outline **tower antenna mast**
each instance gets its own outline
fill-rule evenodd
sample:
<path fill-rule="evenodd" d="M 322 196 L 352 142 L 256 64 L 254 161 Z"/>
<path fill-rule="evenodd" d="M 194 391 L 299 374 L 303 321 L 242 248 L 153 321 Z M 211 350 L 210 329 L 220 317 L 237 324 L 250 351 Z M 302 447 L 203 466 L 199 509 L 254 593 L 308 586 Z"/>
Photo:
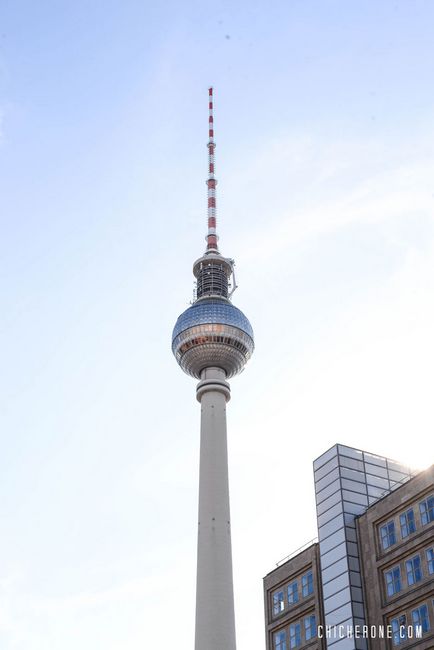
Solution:
<path fill-rule="evenodd" d="M 209 95 L 209 138 L 207 143 L 209 160 L 208 177 L 206 182 L 208 190 L 207 192 L 208 196 L 208 229 L 206 237 L 207 243 L 207 252 L 214 252 L 218 251 L 218 238 L 216 230 L 216 190 L 217 180 L 215 177 L 215 163 L 214 154 L 215 150 L 214 133 L 213 98 L 213 89 L 211 86 L 208 91 Z"/>

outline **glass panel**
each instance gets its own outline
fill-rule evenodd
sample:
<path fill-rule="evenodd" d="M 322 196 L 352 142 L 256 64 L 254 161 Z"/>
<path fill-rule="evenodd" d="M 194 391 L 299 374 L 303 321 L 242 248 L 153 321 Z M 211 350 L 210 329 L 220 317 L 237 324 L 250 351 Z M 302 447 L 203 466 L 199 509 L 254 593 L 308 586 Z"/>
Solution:
<path fill-rule="evenodd" d="M 199 324 L 215 323 L 215 322 L 231 326 L 231 325 L 245 331 L 253 338 L 253 330 L 248 320 L 240 310 L 230 303 L 219 300 L 204 300 L 194 304 L 179 316 L 173 331 L 172 338 L 174 338 L 187 328 L 196 326 Z"/>
<path fill-rule="evenodd" d="M 429 574 L 434 574 L 434 548 L 430 548 L 426 550 L 426 556 Z"/>
<path fill-rule="evenodd" d="M 316 475 L 318 470 L 324 467 L 328 463 L 332 460 L 337 460 L 338 456 L 338 451 L 336 445 L 335 445 L 329 449 L 320 456 L 313 461 L 313 467 Z"/>
<path fill-rule="evenodd" d="M 382 467 L 386 467 L 386 459 L 383 457 L 378 456 L 367 452 L 364 452 L 364 457 L 365 463 L 368 463 L 381 466 Z"/>
<path fill-rule="evenodd" d="M 327 640 L 327 648 L 335 650 L 354 650 L 355 646 L 355 642 L 353 639 L 345 638 L 341 639 L 337 637 L 336 639 L 332 638 Z M 348 625 L 352 624 L 352 620 L 349 620 Z M 346 629 L 346 624 L 344 624 L 344 629 Z"/>
<path fill-rule="evenodd" d="M 327 568 L 323 568 L 321 572 L 321 576 L 323 585 L 329 581 L 335 578 L 344 572 L 348 570 L 348 565 L 346 555 L 345 557 Z"/>
<path fill-rule="evenodd" d="M 327 522 L 335 517 L 337 514 L 342 513 L 343 509 L 342 501 L 340 502 L 326 511 L 326 512 L 322 514 L 317 517 L 317 521 L 318 527 L 322 526 Z"/>
<path fill-rule="evenodd" d="M 287 631 L 283 630 L 274 634 L 274 644 L 275 650 L 286 650 L 286 632 Z"/>
<path fill-rule="evenodd" d="M 365 484 L 366 480 L 365 477 L 365 473 L 362 471 L 355 470 L 344 467 L 341 467 L 341 474 L 342 478 L 350 479 L 351 480 Z"/>
<path fill-rule="evenodd" d="M 412 619 L 414 624 L 422 627 L 422 632 L 427 632 L 430 628 L 427 605 L 423 604 L 417 608 L 412 611 Z"/>
<path fill-rule="evenodd" d="M 289 628 L 290 638 L 290 648 L 296 648 L 300 646 L 301 644 L 301 627 L 300 623 L 294 623 L 296 624 L 291 624 Z"/>
<path fill-rule="evenodd" d="M 425 525 L 429 523 L 434 520 L 434 496 L 427 497 L 427 498 L 419 504 L 421 519 L 422 525 Z"/>
<path fill-rule="evenodd" d="M 354 650 L 354 640 L 346 638 L 341 639 L 337 638 L 327 639 L 327 648 L 333 648 L 333 650 Z M 353 619 L 351 618 L 346 620 L 339 623 L 339 625 L 343 625 L 345 630 L 349 626 L 353 627 Z"/>
<path fill-rule="evenodd" d="M 324 488 L 327 485 L 339 478 L 339 468 L 334 469 L 321 479 L 317 480 L 315 484 L 315 491 L 318 492 Z"/>
<path fill-rule="evenodd" d="M 358 602 L 363 603 L 363 597 L 362 590 L 360 587 L 356 587 L 352 586 L 351 589 L 351 593 L 353 602 Z"/>
<path fill-rule="evenodd" d="M 396 482 L 390 481 L 390 491 L 392 491 L 401 487 L 402 484 L 400 482 Z"/>
<path fill-rule="evenodd" d="M 334 494 L 326 499 L 320 504 L 317 507 L 317 512 L 319 515 L 322 514 L 331 507 L 340 501 L 341 501 L 341 492 L 339 491 Z"/>
<path fill-rule="evenodd" d="M 361 578 L 360 573 L 359 573 L 355 571 L 351 571 L 350 574 L 350 584 L 355 586 L 357 587 L 361 587 Z"/>
<path fill-rule="evenodd" d="M 272 596 L 273 604 L 273 615 L 275 616 L 279 614 L 283 611 L 285 606 L 284 601 L 284 594 L 283 590 L 278 590 L 280 591 L 275 591 Z"/>
<path fill-rule="evenodd" d="M 344 527 L 344 522 L 343 515 L 341 514 L 336 517 L 319 528 L 319 540 L 321 541 L 339 529 Z"/>
<path fill-rule="evenodd" d="M 406 482 L 409 478 L 408 474 L 403 472 L 399 472 L 392 470 L 389 469 L 389 476 L 390 480 L 395 481 L 402 482 Z"/>
<path fill-rule="evenodd" d="M 411 474 L 411 469 L 407 466 L 400 463 L 398 463 L 388 459 L 387 462 L 388 469 L 391 470 L 396 471 L 409 475 Z"/>
<path fill-rule="evenodd" d="M 363 618 L 364 616 L 364 609 L 363 604 L 362 604 L 358 602 L 353 602 L 353 615 L 358 617 Z"/>
<path fill-rule="evenodd" d="M 378 465 L 374 465 L 369 463 L 365 463 L 365 467 L 366 473 L 372 474 L 373 476 L 382 477 L 387 479 L 388 477 L 388 473 L 386 468 L 384 467 L 379 467 Z"/>
<path fill-rule="evenodd" d="M 312 571 L 308 572 L 302 576 L 302 595 L 303 597 L 307 597 L 313 593 L 313 576 Z"/>
<path fill-rule="evenodd" d="M 391 521 L 379 527 L 379 532 L 381 545 L 384 551 L 388 548 L 396 543 L 396 539 L 395 526 L 394 521 Z"/>
<path fill-rule="evenodd" d="M 316 637 L 317 633 L 316 620 L 315 615 L 310 615 L 306 617 L 305 617 L 304 621 L 305 633 L 305 640 L 309 640 Z"/>
<path fill-rule="evenodd" d="M 339 625 L 343 621 L 349 618 L 352 618 L 352 612 L 351 605 L 352 604 L 348 603 L 343 606 L 332 612 L 326 615 L 325 618 L 326 625 Z"/>
<path fill-rule="evenodd" d="M 347 548 L 349 556 L 359 557 L 358 556 L 358 547 L 356 543 L 348 541 L 347 544 Z"/>
<path fill-rule="evenodd" d="M 401 531 L 401 537 L 404 538 L 411 534 L 415 532 L 416 529 L 414 513 L 412 507 L 405 512 L 401 514 L 399 518 Z"/>
<path fill-rule="evenodd" d="M 342 478 L 341 482 L 342 488 L 343 488 L 356 492 L 363 494 L 367 494 L 366 484 L 361 482 L 358 482 L 353 480 Z"/>
<path fill-rule="evenodd" d="M 338 490 L 340 490 L 340 483 L 338 478 L 334 481 L 326 486 L 320 491 L 316 493 L 316 500 L 318 504 L 324 501 L 328 497 L 333 494 Z"/>
<path fill-rule="evenodd" d="M 368 650 L 367 641 L 367 639 L 361 638 L 357 639 L 355 639 L 355 646 L 356 650 Z"/>
<path fill-rule="evenodd" d="M 346 556 L 346 546 L 345 542 L 333 549 L 327 553 L 321 555 L 321 566 L 323 570 L 338 560 Z"/>
<path fill-rule="evenodd" d="M 333 458 L 329 461 L 323 466 L 316 470 L 315 469 L 314 478 L 315 482 L 316 482 L 320 479 L 324 478 L 326 476 L 333 470 L 337 468 L 338 468 L 338 460 L 336 456 L 335 458 Z"/>
<path fill-rule="evenodd" d="M 389 490 L 382 487 L 374 487 L 370 485 L 368 485 L 368 495 L 375 498 L 376 499 L 380 498 L 385 495 L 388 491 Z"/>
<path fill-rule="evenodd" d="M 333 548 L 345 541 L 345 532 L 344 528 L 340 529 L 328 537 L 324 540 L 320 542 L 320 546 L 321 556 L 322 556 Z"/>
<path fill-rule="evenodd" d="M 355 529 L 356 527 L 355 521 L 355 517 L 353 514 L 349 513 L 344 513 L 344 517 L 345 527 L 348 528 L 350 527 Z"/>
<path fill-rule="evenodd" d="M 389 597 L 401 591 L 402 585 L 401 581 L 401 577 L 400 566 L 393 567 L 394 568 L 384 572 L 385 582 L 386 588 L 386 592 Z"/>
<path fill-rule="evenodd" d="M 362 461 L 342 456 L 340 456 L 340 465 L 343 467 L 350 468 L 348 469 L 358 470 L 362 473 L 364 473 L 364 465 Z"/>
<path fill-rule="evenodd" d="M 360 566 L 359 561 L 357 557 L 349 557 L 348 560 L 349 569 L 353 571 L 360 573 Z"/>
<path fill-rule="evenodd" d="M 407 638 L 407 629 L 408 631 L 406 615 L 402 614 L 397 617 L 391 620 L 390 622 L 392 630 L 392 635 L 393 645 L 396 646 L 406 642 Z"/>
<path fill-rule="evenodd" d="M 355 515 L 358 515 L 363 513 L 366 511 L 367 507 L 366 505 L 354 503 L 351 503 L 347 501 L 344 501 L 343 506 L 344 504 L 344 512 Z"/>
<path fill-rule="evenodd" d="M 341 456 L 346 456 L 351 458 L 355 458 L 361 460 L 363 460 L 363 452 L 360 450 L 354 449 L 354 448 L 343 445 L 338 445 L 338 449 L 340 457 Z"/>
<path fill-rule="evenodd" d="M 328 598 L 324 598 L 324 610 L 326 614 L 342 606 L 346 603 L 351 603 L 351 596 L 349 586 L 341 591 L 335 594 Z"/>
<path fill-rule="evenodd" d="M 371 474 L 366 474 L 366 478 L 367 484 L 376 487 L 383 488 L 383 490 L 389 489 L 389 479 L 387 478 L 375 476 Z"/>
<path fill-rule="evenodd" d="M 420 556 L 418 555 L 406 561 L 405 564 L 407 576 L 407 584 L 410 586 L 418 582 L 422 579 L 422 574 Z"/>
<path fill-rule="evenodd" d="M 298 593 L 298 583 L 299 582 L 295 581 L 290 584 L 289 584 L 287 589 L 288 599 L 288 605 L 293 605 L 298 602 L 299 598 Z"/>
<path fill-rule="evenodd" d="M 364 494 L 362 494 L 355 492 L 347 490 L 343 490 L 342 495 L 343 493 L 343 499 L 350 502 L 367 506 L 368 504 L 367 496 Z"/>
<path fill-rule="evenodd" d="M 323 585 L 323 592 L 324 598 L 327 598 L 341 590 L 349 586 L 349 576 L 347 571 L 341 575 L 337 577 Z"/>

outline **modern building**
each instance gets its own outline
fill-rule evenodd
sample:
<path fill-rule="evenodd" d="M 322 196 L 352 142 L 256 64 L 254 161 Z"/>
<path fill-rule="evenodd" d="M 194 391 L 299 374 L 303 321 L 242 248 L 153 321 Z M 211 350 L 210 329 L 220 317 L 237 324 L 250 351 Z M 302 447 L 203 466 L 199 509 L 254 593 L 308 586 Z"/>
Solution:
<path fill-rule="evenodd" d="M 341 445 L 336 445 L 314 461 L 314 474 L 319 542 L 304 550 L 301 556 L 316 558 L 318 582 L 312 588 L 318 627 L 315 637 L 293 634 L 298 612 L 284 591 L 297 571 L 298 554 L 291 558 L 264 578 L 267 650 L 289 650 L 300 647 L 325 648 L 335 650 L 377 650 L 389 648 L 434 648 L 434 554 L 434 467 L 416 474 L 407 467 L 390 459 Z M 283 589 L 284 595 L 280 610 L 275 601 Z"/>
<path fill-rule="evenodd" d="M 232 304 L 230 298 L 236 286 L 233 279 L 234 261 L 219 253 L 216 226 L 216 187 L 214 149 L 213 89 L 209 88 L 209 163 L 207 184 L 208 190 L 208 227 L 205 253 L 193 264 L 193 272 L 196 279 L 196 298 L 192 305 L 178 317 L 172 336 L 172 350 L 183 371 L 199 380 L 196 396 L 201 405 L 201 428 L 199 496 L 195 642 L 195 650 L 236 650 L 232 564 L 226 421 L 226 404 L 230 398 L 230 387 L 227 380 L 240 372 L 252 354 L 254 347 L 252 327 L 244 314 Z"/>

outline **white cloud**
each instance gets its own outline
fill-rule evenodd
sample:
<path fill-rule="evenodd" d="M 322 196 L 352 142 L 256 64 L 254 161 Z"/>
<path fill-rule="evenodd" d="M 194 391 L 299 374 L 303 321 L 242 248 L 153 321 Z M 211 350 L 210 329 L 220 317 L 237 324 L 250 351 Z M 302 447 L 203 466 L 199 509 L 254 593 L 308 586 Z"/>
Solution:
<path fill-rule="evenodd" d="M 333 233 L 355 224 L 375 225 L 404 216 L 423 214 L 432 215 L 434 207 L 433 195 L 434 159 L 418 149 L 417 145 L 407 147 L 411 154 L 404 148 L 389 151 L 380 148 L 377 142 L 350 142 L 336 146 L 329 152 L 325 143 L 307 138 L 295 141 L 290 137 L 278 145 L 274 144 L 258 155 L 259 160 L 254 161 L 237 180 L 237 190 L 242 197 L 249 196 L 248 186 L 258 186 L 260 195 L 269 199 L 270 209 L 266 200 L 253 203 L 248 207 L 250 218 L 248 227 L 235 243 L 235 248 L 246 263 L 259 258 L 264 262 L 273 260 L 282 252 L 313 238 Z M 276 186 L 281 188 L 280 200 L 287 195 L 292 208 L 278 204 L 276 213 L 274 199 Z M 230 213 L 229 221 L 235 220 Z"/>

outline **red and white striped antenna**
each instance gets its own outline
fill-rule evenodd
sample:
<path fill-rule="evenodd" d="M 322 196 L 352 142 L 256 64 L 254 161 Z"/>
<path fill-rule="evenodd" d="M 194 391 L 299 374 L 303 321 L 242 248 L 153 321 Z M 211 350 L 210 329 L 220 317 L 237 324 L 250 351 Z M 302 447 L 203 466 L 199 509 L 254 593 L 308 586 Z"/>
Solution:
<path fill-rule="evenodd" d="M 208 190 L 208 229 L 206 237 L 207 245 L 205 252 L 218 251 L 218 238 L 216 230 L 216 189 L 217 181 L 214 175 L 215 170 L 214 155 L 215 146 L 214 139 L 213 101 L 213 88 L 209 87 L 209 139 L 207 144 L 209 155 L 209 161 L 208 178 L 206 182 Z"/>

